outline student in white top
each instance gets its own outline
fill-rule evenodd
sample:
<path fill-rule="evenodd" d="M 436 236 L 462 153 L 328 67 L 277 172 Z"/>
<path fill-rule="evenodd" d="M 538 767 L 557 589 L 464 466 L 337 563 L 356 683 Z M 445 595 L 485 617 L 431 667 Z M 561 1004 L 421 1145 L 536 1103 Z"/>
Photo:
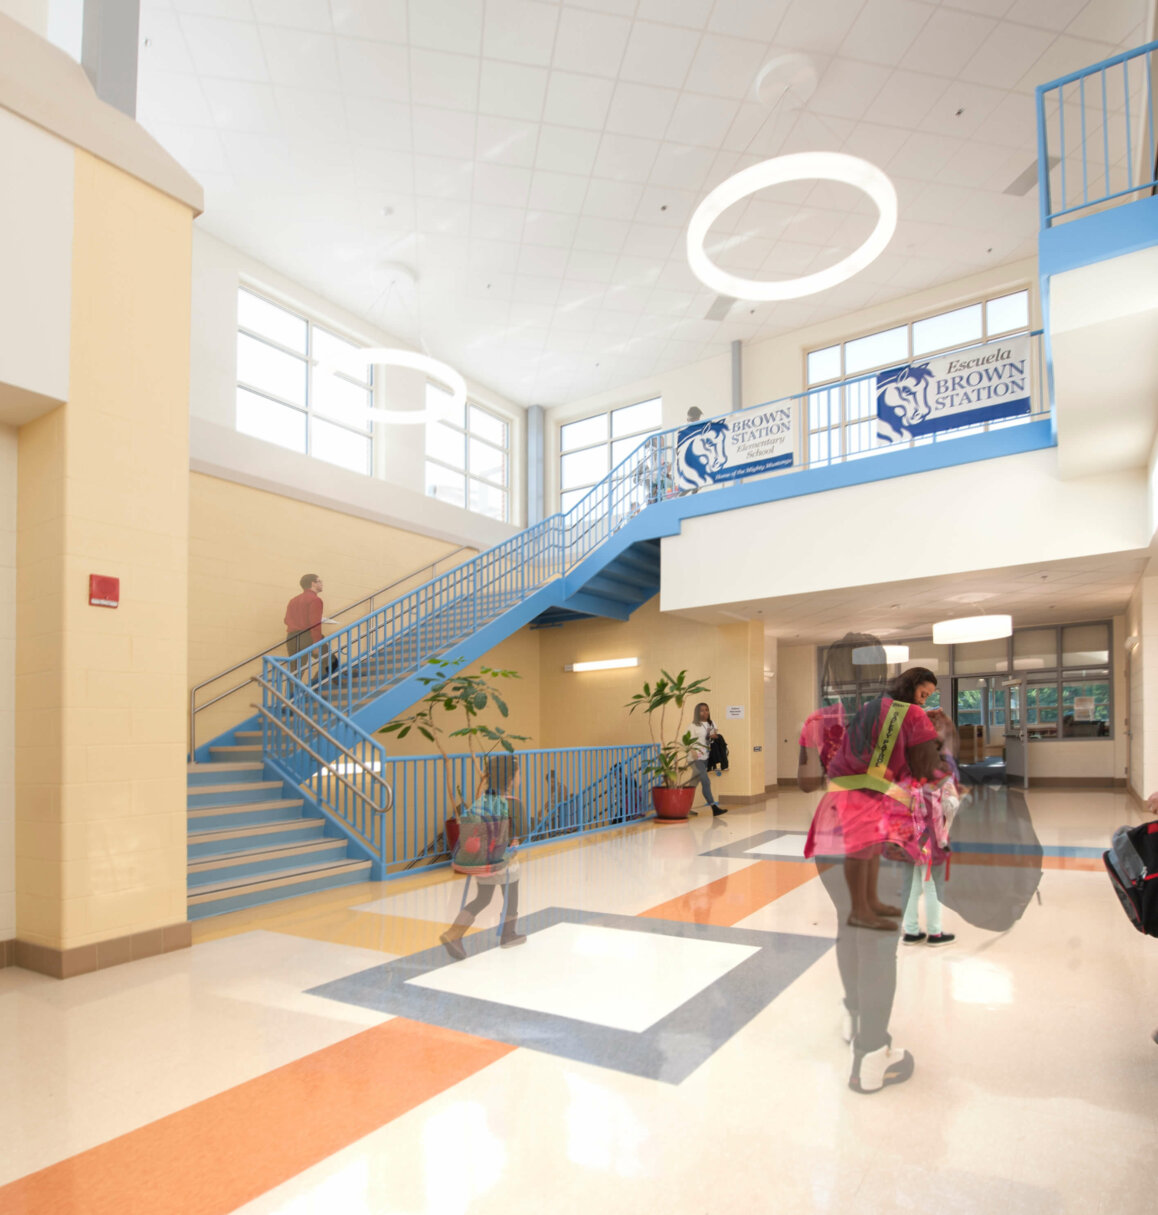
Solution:
<path fill-rule="evenodd" d="M 689 757 L 692 763 L 692 777 L 687 783 L 691 785 L 699 784 L 714 816 L 723 815 L 727 811 L 716 803 L 708 775 L 707 762 L 711 741 L 716 735 L 717 731 L 711 719 L 710 709 L 707 703 L 701 702 L 695 706 L 692 722 L 689 729 L 693 737 L 693 744 L 689 752 Z"/>

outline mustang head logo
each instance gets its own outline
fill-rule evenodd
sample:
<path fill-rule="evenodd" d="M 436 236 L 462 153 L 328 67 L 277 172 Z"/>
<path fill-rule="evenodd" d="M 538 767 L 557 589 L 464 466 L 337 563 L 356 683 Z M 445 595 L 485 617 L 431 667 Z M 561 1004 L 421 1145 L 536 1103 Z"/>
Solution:
<path fill-rule="evenodd" d="M 726 440 L 729 432 L 726 423 L 719 421 L 711 421 L 684 428 L 681 432 L 677 452 L 677 465 L 678 487 L 681 492 L 697 488 L 712 483 L 715 479 L 714 474 L 724 467 L 726 460 Z"/>
<path fill-rule="evenodd" d="M 878 414 L 878 437 L 891 442 L 902 441 L 913 437 L 912 428 L 927 419 L 932 414 L 932 406 L 929 400 L 929 387 L 933 374 L 927 364 L 911 364 L 898 369 L 887 381 L 882 382 L 883 377 L 878 378 L 877 394 Z"/>

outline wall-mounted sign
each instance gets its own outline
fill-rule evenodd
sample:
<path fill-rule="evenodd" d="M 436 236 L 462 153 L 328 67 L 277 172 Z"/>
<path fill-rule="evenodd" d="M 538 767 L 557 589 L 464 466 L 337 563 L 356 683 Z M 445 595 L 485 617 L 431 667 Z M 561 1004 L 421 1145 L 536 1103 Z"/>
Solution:
<path fill-rule="evenodd" d="M 700 422 L 681 428 L 677 448 L 677 489 L 685 492 L 708 485 L 791 467 L 793 460 L 797 405 L 790 402 Z"/>
<path fill-rule="evenodd" d="M 731 705 L 726 707 L 725 717 L 729 719 L 744 719 L 744 706 L 740 705 Z"/>
<path fill-rule="evenodd" d="M 879 372 L 875 375 L 877 406 L 877 442 L 881 445 L 901 442 L 948 429 L 1030 414 L 1029 338 L 1019 337 Z"/>

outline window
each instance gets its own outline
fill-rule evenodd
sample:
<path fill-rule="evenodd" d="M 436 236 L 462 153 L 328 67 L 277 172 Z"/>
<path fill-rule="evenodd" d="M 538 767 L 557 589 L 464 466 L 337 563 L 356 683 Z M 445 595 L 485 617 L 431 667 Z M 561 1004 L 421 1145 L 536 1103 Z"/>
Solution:
<path fill-rule="evenodd" d="M 360 347 L 335 333 L 243 287 L 238 292 L 238 326 L 236 427 L 240 432 L 365 475 L 371 474 L 372 424 L 366 411 L 373 406 L 372 368 L 346 362 L 331 373 L 326 364 L 338 359 L 347 359 Z"/>
<path fill-rule="evenodd" d="M 426 422 L 425 494 L 504 522 L 509 520 L 509 423 L 472 402 L 455 409 L 452 394 L 437 385 L 426 383 L 426 403 L 429 413 L 439 415 Z"/>
<path fill-rule="evenodd" d="M 806 356 L 806 381 L 808 389 L 809 464 L 833 463 L 862 457 L 875 452 L 876 381 L 871 372 L 999 337 L 1025 333 L 1029 327 L 1029 291 L 1021 290 L 810 352 Z M 953 434 L 960 435 L 991 427 L 1019 424 L 1022 418 L 958 429 Z M 869 377 L 849 386 L 837 382 L 864 374 Z M 931 441 L 930 436 L 913 441 L 919 446 Z"/>
<path fill-rule="evenodd" d="M 562 425 L 560 431 L 560 509 L 566 512 L 641 443 L 644 437 L 662 428 L 662 397 L 651 399 Z"/>

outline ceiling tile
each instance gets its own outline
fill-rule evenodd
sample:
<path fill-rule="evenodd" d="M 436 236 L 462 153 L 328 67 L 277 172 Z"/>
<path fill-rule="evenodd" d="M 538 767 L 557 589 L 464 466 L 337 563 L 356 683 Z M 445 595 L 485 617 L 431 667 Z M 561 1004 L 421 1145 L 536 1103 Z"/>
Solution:
<path fill-rule="evenodd" d="M 631 226 L 624 245 L 624 254 L 637 255 L 644 258 L 664 258 L 671 254 L 679 238 L 678 233 L 670 228 L 644 222 L 635 222 Z"/>
<path fill-rule="evenodd" d="M 480 113 L 537 122 L 542 116 L 548 76 L 546 69 L 505 63 L 487 59 L 482 62 L 478 104 Z"/>
<path fill-rule="evenodd" d="M 851 25 L 863 7 L 865 0 L 828 0 L 822 5 L 813 0 L 793 0 L 775 34 L 776 45 L 791 49 L 827 53 L 832 53 L 837 50 Z"/>
<path fill-rule="evenodd" d="M 407 152 L 413 147 L 410 107 L 396 102 L 347 95 L 344 99 L 348 129 L 352 139 L 371 145 Z"/>
<path fill-rule="evenodd" d="M 1023 94 L 1006 93 L 988 117 L 973 133 L 974 138 L 1004 146 L 1019 147 L 1031 152 L 1036 159 L 1036 115 L 1034 97 Z"/>
<path fill-rule="evenodd" d="M 148 126 L 152 123 L 162 123 L 178 126 L 213 126 L 214 119 L 197 76 L 165 73 L 163 77 L 164 87 L 150 87 L 137 103 L 142 124 Z M 142 72 L 141 86 L 150 86 L 152 72 Z"/>
<path fill-rule="evenodd" d="M 1055 39 L 1052 33 L 1027 27 L 1010 27 L 1003 24 L 987 37 L 970 60 L 958 73 L 963 81 L 1004 89 L 1013 88 Z"/>
<path fill-rule="evenodd" d="M 707 27 L 712 32 L 755 41 L 770 42 L 789 7 L 789 0 L 717 0 Z"/>
<path fill-rule="evenodd" d="M 570 253 L 568 249 L 526 244 L 521 246 L 518 263 L 518 270 L 521 275 L 525 274 L 529 275 L 559 277 L 564 273 Z"/>
<path fill-rule="evenodd" d="M 333 28 L 329 0 L 249 0 L 258 23 L 284 26 L 306 30 L 329 33 Z"/>
<path fill-rule="evenodd" d="M 551 71 L 543 117 L 545 122 L 596 130 L 603 128 L 614 89 L 613 81 L 558 71 Z"/>
<path fill-rule="evenodd" d="M 1001 18 L 1007 15 L 1015 0 L 952 0 L 951 7 L 996 18 Z"/>
<path fill-rule="evenodd" d="M 539 129 L 537 124 L 506 118 L 481 115 L 477 118 L 475 155 L 477 159 L 529 167 L 534 165 Z"/>
<path fill-rule="evenodd" d="M 336 39 L 339 72 L 344 89 L 349 93 L 369 97 L 380 97 L 407 103 L 410 99 L 409 80 L 409 56 L 406 47 L 341 37 Z"/>
<path fill-rule="evenodd" d="M 1078 39 L 1066 34 L 1058 37 L 1024 75 L 1015 87 L 1020 91 L 1033 92 L 1038 85 L 1047 83 L 1069 73 L 1097 63 L 1113 54 L 1117 48 L 1109 44 Z"/>
<path fill-rule="evenodd" d="M 215 130 L 205 127 L 183 127 L 158 124 L 150 128 L 150 132 L 173 157 L 187 170 L 198 177 L 202 174 L 212 174 L 232 176 L 219 135 Z"/>
<path fill-rule="evenodd" d="M 699 42 L 699 35 L 691 30 L 637 21 L 632 27 L 630 37 L 619 74 L 619 79 L 647 84 L 679 88 L 686 76 Z"/>
<path fill-rule="evenodd" d="M 864 115 L 870 121 L 905 127 L 911 125 L 914 115 L 924 114 L 941 99 L 948 87 L 948 82 L 942 78 L 899 70 L 893 73 Z"/>
<path fill-rule="evenodd" d="M 595 176 L 616 180 L 642 182 L 647 180 L 659 147 L 659 141 L 632 136 L 609 133 L 603 136 L 592 172 Z"/>
<path fill-rule="evenodd" d="M 269 26 L 263 26 L 260 31 L 270 78 L 273 82 L 293 86 L 307 80 L 313 87 L 337 90 L 343 87 L 338 67 L 335 36 Z"/>
<path fill-rule="evenodd" d="M 438 51 L 412 49 L 410 53 L 411 75 L 411 96 L 414 103 L 447 108 L 469 110 L 474 109 L 478 95 L 479 77 L 479 60 L 469 56 Z"/>
<path fill-rule="evenodd" d="M 180 18 L 180 26 L 190 55 L 198 72 L 202 75 L 265 82 L 270 76 L 256 24 L 225 20 L 211 17 L 185 15 Z"/>
<path fill-rule="evenodd" d="M 469 161 L 473 159 L 475 148 L 476 122 L 474 114 L 460 111 L 415 106 L 412 110 L 412 126 L 415 150 L 424 155 L 459 158 Z"/>
<path fill-rule="evenodd" d="M 995 28 L 996 22 L 991 18 L 943 7 L 934 11 L 901 60 L 901 66 L 914 70 L 934 71 L 939 75 L 956 76 Z"/>
<path fill-rule="evenodd" d="M 964 141 L 938 134 L 915 132 L 908 136 L 898 152 L 885 164 L 889 170 L 905 177 L 925 181 L 932 180 L 963 146 Z"/>
<path fill-rule="evenodd" d="M 807 104 L 807 110 L 816 114 L 860 118 L 889 78 L 889 70 L 881 65 L 861 62 L 845 58 L 835 58 L 825 69 L 815 92 Z"/>
<path fill-rule="evenodd" d="M 481 49 L 482 36 L 483 0 L 410 0 L 408 9 L 409 23 L 409 41 L 411 46 L 478 56 Z"/>
<path fill-rule="evenodd" d="M 679 94 L 674 90 L 657 88 L 652 86 L 621 82 L 616 87 L 606 121 L 606 129 L 611 132 L 650 138 L 658 140 L 663 137 L 673 112 Z"/>
<path fill-rule="evenodd" d="M 552 172 L 537 169 L 533 174 L 528 206 L 533 209 L 578 214 L 582 209 L 588 179 L 571 174 Z"/>
<path fill-rule="evenodd" d="M 841 53 L 863 60 L 889 65 L 897 65 L 909 47 L 935 10 L 928 4 L 912 0 L 866 0 L 864 7 L 849 30 L 841 46 Z"/>
<path fill-rule="evenodd" d="M 449 234 L 466 235 L 470 225 L 471 207 L 467 202 L 441 198 L 422 198 L 416 202 L 416 212 L 418 231 L 424 234 Z"/>
<path fill-rule="evenodd" d="M 469 263 L 472 269 L 497 274 L 514 274 L 518 262 L 520 247 L 517 243 L 495 241 L 477 238 L 472 234 L 470 244 Z"/>
<path fill-rule="evenodd" d="M 624 244 L 630 225 L 627 221 L 585 216 L 579 220 L 574 237 L 574 248 L 578 250 L 618 254 Z"/>
<path fill-rule="evenodd" d="M 257 83 L 206 78 L 202 83 L 202 91 L 212 114 L 213 121 L 218 127 L 260 133 L 279 132 L 281 121 L 271 86 Z"/>
<path fill-rule="evenodd" d="M 525 207 L 529 198 L 532 175 L 531 169 L 479 161 L 474 168 L 474 200 L 486 204 Z"/>
<path fill-rule="evenodd" d="M 1060 32 L 1086 7 L 1087 0 L 1013 0 L 1012 6 L 1004 16 L 1010 21 Z"/>
<path fill-rule="evenodd" d="M 335 141 L 347 139 L 346 118 L 342 94 L 310 88 L 277 86 L 274 92 L 284 129 L 296 139 L 301 137 L 330 139 Z"/>
<path fill-rule="evenodd" d="M 540 129 L 535 162 L 537 169 L 586 175 L 590 173 L 595 162 L 601 137 L 598 132 L 544 124 Z"/>
<path fill-rule="evenodd" d="M 959 137 L 969 138 L 992 113 L 1004 98 L 1008 95 L 1005 91 L 974 84 L 953 81 L 939 100 L 926 112 L 919 125 L 921 130 Z"/>
<path fill-rule="evenodd" d="M 699 199 L 697 194 L 676 189 L 649 185 L 642 192 L 634 218 L 640 222 L 685 228 L 693 210 Z"/>
<path fill-rule="evenodd" d="M 703 36 L 685 83 L 685 89 L 714 96 L 740 99 L 750 93 L 758 70 L 765 57 L 765 47 L 761 44 L 713 34 Z"/>
<path fill-rule="evenodd" d="M 644 20 L 658 22 L 665 22 L 695 30 L 702 30 L 708 21 L 714 6 L 713 0 L 640 0 L 635 15 L 637 21 Z"/>
<path fill-rule="evenodd" d="M 334 32 L 351 37 L 402 43 L 406 42 L 407 20 L 407 0 L 330 0 Z"/>
<path fill-rule="evenodd" d="M 625 16 L 633 16 L 636 6 L 637 0 L 562 0 L 565 7 L 569 7 Z"/>
<path fill-rule="evenodd" d="M 632 219 L 643 193 L 643 187 L 633 183 L 617 182 L 599 179 L 591 179 L 583 209 L 588 215 L 616 219 Z"/>
<path fill-rule="evenodd" d="M 140 45 L 139 61 L 142 69 L 147 62 L 153 70 L 166 73 L 192 74 L 196 69 L 185 42 L 177 17 L 174 13 L 162 9 L 142 8 L 139 27 Z"/>
<path fill-rule="evenodd" d="M 568 261 L 566 274 L 569 279 L 578 282 L 610 283 L 617 260 L 616 254 L 575 249 L 571 253 Z"/>
<path fill-rule="evenodd" d="M 474 166 L 469 162 L 465 163 L 456 159 L 436 157 L 416 152 L 414 156 L 415 190 L 417 195 L 466 201 L 470 201 Z"/>
<path fill-rule="evenodd" d="M 902 129 L 870 123 L 864 122 L 857 124 L 846 139 L 844 150 L 849 154 L 859 157 L 879 166 L 885 166 L 899 152 L 908 137 L 908 133 Z"/>
<path fill-rule="evenodd" d="M 1146 17 L 1146 6 L 1142 0 L 1091 0 L 1067 27 L 1067 33 L 1080 38 L 1118 43 L 1127 39 L 1138 22 Z M 1154 20 L 1152 5 L 1150 11 L 1150 22 Z"/>
<path fill-rule="evenodd" d="M 632 23 L 624 17 L 609 15 L 569 6 L 561 11 L 555 43 L 553 62 L 554 68 L 565 71 L 570 70 L 611 77 L 617 75 Z"/>
<path fill-rule="evenodd" d="M 682 144 L 689 144 L 707 148 L 718 148 L 731 127 L 739 108 L 736 100 L 680 93 L 666 133 L 667 140 Z"/>
<path fill-rule="evenodd" d="M 539 66 L 549 66 L 551 59 L 560 9 L 554 3 L 540 3 L 535 0 L 487 0 L 486 18 L 483 30 L 483 54 L 490 58 Z"/>
<path fill-rule="evenodd" d="M 547 246 L 557 248 L 569 249 L 573 242 L 578 223 L 578 215 L 541 211 L 528 211 L 524 220 L 523 239 L 527 244 Z"/>
<path fill-rule="evenodd" d="M 698 191 L 713 162 L 715 153 L 711 148 L 704 147 L 700 148 L 669 142 L 661 145 L 650 172 L 649 179 L 652 184 Z"/>

